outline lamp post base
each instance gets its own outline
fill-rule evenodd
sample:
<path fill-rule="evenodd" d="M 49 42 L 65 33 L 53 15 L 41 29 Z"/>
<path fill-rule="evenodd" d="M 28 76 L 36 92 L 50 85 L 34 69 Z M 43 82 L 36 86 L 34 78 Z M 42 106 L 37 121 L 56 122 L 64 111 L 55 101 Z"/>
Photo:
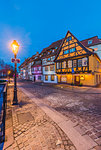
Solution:
<path fill-rule="evenodd" d="M 17 92 L 17 90 L 14 90 L 14 96 L 13 101 L 13 105 L 18 105 Z"/>

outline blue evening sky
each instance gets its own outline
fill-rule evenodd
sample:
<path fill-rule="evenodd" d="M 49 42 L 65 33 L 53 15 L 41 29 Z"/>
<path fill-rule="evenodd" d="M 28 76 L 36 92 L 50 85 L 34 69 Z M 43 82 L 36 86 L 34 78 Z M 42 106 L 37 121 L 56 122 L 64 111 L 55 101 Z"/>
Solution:
<path fill-rule="evenodd" d="M 21 62 L 23 62 L 25 58 L 30 57 L 38 51 L 41 52 L 42 49 L 48 46 L 53 42 L 65 37 L 67 31 L 69 30 L 80 40 L 81 40 L 94 36 L 98 35 L 100 39 L 101 37 L 101 0 L 47 0 L 0 0 L 0 58 L 5 60 L 4 61 L 10 64 L 11 60 L 11 57 L 13 57 L 13 53 L 10 49 L 10 44 L 12 40 L 16 40 L 19 42 L 20 46 L 19 53 L 18 51 L 18 56 L 21 60 Z"/>

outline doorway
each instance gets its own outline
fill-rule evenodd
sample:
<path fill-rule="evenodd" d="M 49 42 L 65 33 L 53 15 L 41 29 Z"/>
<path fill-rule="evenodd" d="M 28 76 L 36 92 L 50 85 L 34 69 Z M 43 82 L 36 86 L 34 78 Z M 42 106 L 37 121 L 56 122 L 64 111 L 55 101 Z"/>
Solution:
<path fill-rule="evenodd" d="M 34 83 L 36 79 L 34 75 Z"/>
<path fill-rule="evenodd" d="M 76 85 L 80 85 L 80 76 L 75 76 L 74 80 L 75 84 Z"/>

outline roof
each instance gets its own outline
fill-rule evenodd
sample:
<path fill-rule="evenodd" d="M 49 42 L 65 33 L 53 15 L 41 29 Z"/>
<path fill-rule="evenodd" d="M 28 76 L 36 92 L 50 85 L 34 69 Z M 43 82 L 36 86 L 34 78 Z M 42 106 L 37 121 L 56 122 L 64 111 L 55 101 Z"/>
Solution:
<path fill-rule="evenodd" d="M 70 31 L 68 31 L 65 37 L 60 46 L 57 54 L 55 60 L 56 60 L 61 50 L 61 48 L 66 38 L 68 33 L 70 33 L 78 42 L 81 47 L 85 49 L 84 50 L 90 54 L 91 54 L 95 53 L 93 51 L 93 49 L 85 47 L 86 46 L 82 44 Z"/>
<path fill-rule="evenodd" d="M 44 48 L 41 53 L 45 52 L 50 49 L 54 49 L 55 47 L 59 47 L 63 39 L 61 39 L 57 41 L 52 43 L 49 47 Z"/>
<path fill-rule="evenodd" d="M 94 45 L 101 44 L 101 39 L 98 38 L 98 36 L 94 36 L 94 37 L 89 38 L 81 41 L 81 42 L 84 46 L 89 47 Z M 92 40 L 92 43 L 90 44 L 87 43 L 89 42 L 87 41 Z"/>

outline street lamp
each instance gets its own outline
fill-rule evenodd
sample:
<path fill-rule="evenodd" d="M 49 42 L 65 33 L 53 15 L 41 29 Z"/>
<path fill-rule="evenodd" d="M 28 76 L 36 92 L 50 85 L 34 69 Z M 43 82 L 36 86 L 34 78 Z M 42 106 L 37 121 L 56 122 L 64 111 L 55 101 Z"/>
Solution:
<path fill-rule="evenodd" d="M 13 101 L 13 105 L 17 105 L 18 103 L 17 95 L 17 91 L 16 78 L 16 70 L 17 66 L 16 57 L 18 52 L 19 46 L 19 45 L 16 40 L 14 40 L 11 45 L 12 50 L 14 54 L 15 63 L 14 61 L 15 65 L 15 70 L 14 83 L 14 94 Z"/>

